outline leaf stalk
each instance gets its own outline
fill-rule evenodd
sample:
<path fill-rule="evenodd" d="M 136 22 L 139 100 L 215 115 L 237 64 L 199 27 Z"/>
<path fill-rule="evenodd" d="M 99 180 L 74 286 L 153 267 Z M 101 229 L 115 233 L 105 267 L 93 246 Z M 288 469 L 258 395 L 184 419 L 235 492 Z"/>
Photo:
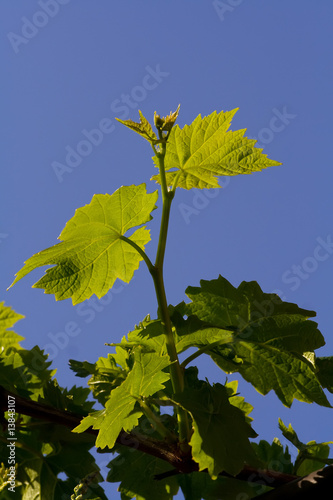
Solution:
<path fill-rule="evenodd" d="M 126 237 L 122 235 L 120 236 L 120 240 L 122 240 L 126 242 L 130 245 L 141 255 L 145 262 L 148 268 L 149 272 L 152 272 L 152 270 L 154 267 L 152 263 L 147 255 L 141 247 L 140 249 L 140 246 L 129 238 Z"/>
<path fill-rule="evenodd" d="M 162 438 L 166 439 L 169 443 L 173 443 L 177 441 L 177 437 L 165 427 L 161 421 L 161 419 L 156 415 L 154 413 L 148 405 L 143 399 L 140 399 L 139 402 L 140 405 L 142 410 L 153 427 L 161 436 Z"/>
<path fill-rule="evenodd" d="M 219 340 L 217 341 L 212 343 L 204 346 L 189 356 L 182 362 L 180 366 L 184 369 L 188 364 L 201 355 L 208 352 L 213 348 L 217 346 L 228 342 Z"/>

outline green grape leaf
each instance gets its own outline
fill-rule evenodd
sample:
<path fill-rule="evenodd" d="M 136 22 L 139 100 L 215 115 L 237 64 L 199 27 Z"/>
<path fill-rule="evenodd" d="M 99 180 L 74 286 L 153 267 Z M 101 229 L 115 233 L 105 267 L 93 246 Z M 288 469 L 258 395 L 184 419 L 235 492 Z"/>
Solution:
<path fill-rule="evenodd" d="M 193 458 L 199 465 L 199 471 L 207 468 L 210 475 L 214 480 L 220 472 L 224 471 L 235 476 L 244 466 L 245 462 L 250 463 L 256 462 L 256 458 L 248 438 L 257 435 L 246 421 L 243 412 L 229 402 L 228 390 L 220 384 L 212 385 L 202 382 L 201 388 L 197 389 L 186 388 L 184 392 L 173 397 L 192 415 L 194 431 L 190 442 Z"/>
<path fill-rule="evenodd" d="M 282 419 L 279 418 L 279 427 L 282 432 L 283 436 L 295 446 L 296 448 L 300 450 L 304 448 L 305 446 L 298 438 L 297 434 L 290 424 L 289 424 L 288 429 L 284 423 L 283 423 Z"/>
<path fill-rule="evenodd" d="M 99 299 L 108 292 L 117 278 L 127 283 L 132 279 L 134 272 L 143 258 L 140 254 L 126 239 L 134 243 L 143 251 L 146 243 L 150 240 L 149 231 L 144 227 L 139 228 L 128 238 L 123 239 L 126 232 L 151 220 L 151 211 L 156 208 L 155 203 L 158 196 L 157 190 L 151 194 L 147 194 L 145 183 L 138 186 L 123 186 L 111 195 L 105 194 L 94 195 L 90 204 L 76 210 L 74 217 L 68 222 L 59 237 L 63 241 L 34 255 L 26 261 L 25 265 L 17 274 L 12 286 L 23 277 L 38 267 L 47 265 L 56 264 L 56 266 L 46 270 L 46 274 L 33 286 L 37 288 L 44 288 L 46 293 L 55 295 L 56 300 L 62 300 L 71 297 L 74 305 L 96 294 Z"/>
<path fill-rule="evenodd" d="M 234 381 L 224 383 L 227 390 L 230 404 L 240 409 L 244 413 L 246 422 L 250 423 L 254 420 L 248 415 L 253 411 L 253 406 L 245 401 L 245 398 L 237 395 L 238 381 L 234 379 Z"/>
<path fill-rule="evenodd" d="M 24 318 L 24 316 L 20 314 L 15 312 L 11 307 L 7 306 L 4 305 L 4 301 L 0 303 L 0 334 L 1 334 L 6 330 L 10 328 L 19 320 Z"/>
<path fill-rule="evenodd" d="M 116 117 L 116 120 L 123 124 L 137 133 L 147 140 L 152 143 L 156 142 L 158 139 L 152 128 L 150 124 L 147 120 L 143 115 L 141 111 L 139 110 L 140 119 L 140 123 L 135 122 L 131 120 L 122 120 Z"/>
<path fill-rule="evenodd" d="M 333 464 L 333 459 L 328 458 L 330 451 L 329 445 L 333 443 L 332 441 L 321 443 L 316 443 L 315 441 L 311 441 L 305 444 L 300 441 L 296 432 L 290 424 L 287 428 L 281 419 L 279 419 L 279 427 L 284 437 L 289 441 L 297 448 L 299 452 L 295 462 L 294 473 L 300 476 L 305 476 L 316 470 L 323 467 L 324 463 L 328 465 Z"/>
<path fill-rule="evenodd" d="M 61 426 L 43 426 L 43 432 L 38 439 L 30 432 L 20 432 L 17 436 L 22 447 L 16 449 L 16 458 L 18 465 L 18 479 L 23 485 L 16 490 L 22 500 L 29 500 L 33 498 L 39 498 L 47 500 L 53 500 L 57 498 L 69 498 L 77 482 L 77 478 L 83 477 L 94 470 L 98 469 L 94 459 L 88 450 L 93 446 L 93 436 L 88 440 L 73 439 L 73 434 L 67 429 Z M 108 500 L 100 486 L 94 485 L 94 489 L 90 488 L 89 495 L 85 498 L 95 498 L 97 493 L 103 500 Z M 68 477 L 65 481 L 58 478 L 60 472 L 65 473 Z M 2 445 L 0 443 L 0 450 L 5 454 L 6 450 L 1 450 Z M 102 477 L 98 474 L 98 480 L 102 481 Z M 29 425 L 30 421 L 24 422 Z"/>
<path fill-rule="evenodd" d="M 94 446 L 94 436 L 85 434 L 78 436 L 62 425 L 52 424 L 24 415 L 15 414 L 15 418 L 17 423 L 15 431 L 15 460 L 18 465 L 16 487 L 14 497 L 26 500 L 34 499 L 53 500 L 59 498 L 69 498 L 79 478 L 83 478 L 93 471 L 96 471 L 96 482 L 102 480 L 94 458 L 88 451 Z M 73 411 L 78 414 L 86 412 L 91 408 L 92 402 L 86 400 L 89 390 L 75 387 L 68 390 L 61 389 L 54 380 L 43 387 L 43 398 L 39 397 L 39 392 L 36 388 L 31 400 L 39 399 L 50 406 L 63 410 Z M 8 456 L 8 434 L 7 429 L 0 426 L 0 456 Z M 88 490 L 86 498 L 94 498 L 98 495 L 102 500 L 107 500 L 100 485 L 94 484 Z M 58 477 L 60 473 L 65 473 L 67 477 L 65 480 Z"/>
<path fill-rule="evenodd" d="M 154 353 L 147 353 L 139 347 L 134 349 L 134 365 L 124 382 L 112 391 L 104 410 L 88 416 L 81 421 L 80 425 L 73 430 L 76 432 L 82 432 L 91 426 L 95 429 L 99 429 L 99 433 L 95 444 L 102 449 L 106 447 L 112 448 L 121 430 L 130 431 L 137 425 L 138 420 L 143 413 L 139 410 L 135 410 L 136 402 L 143 397 L 147 397 L 152 395 L 164 388 L 164 383 L 171 378 L 169 374 L 162 370 L 171 364 L 168 355 L 160 356 Z"/>
<path fill-rule="evenodd" d="M 12 349 L 12 348 L 16 349 L 20 348 L 19 342 L 25 339 L 13 331 L 9 329 L 19 320 L 24 318 L 24 316 L 15 312 L 11 307 L 4 305 L 4 302 L 0 302 L 0 354 L 6 355 L 7 351 Z"/>
<path fill-rule="evenodd" d="M 226 344 L 233 342 L 233 332 L 229 330 L 211 326 L 209 323 L 201 321 L 197 316 L 191 316 L 185 320 L 181 316 L 186 313 L 186 303 L 181 303 L 175 308 L 173 308 L 171 316 L 172 321 L 175 327 L 175 331 L 174 335 L 177 352 L 180 353 L 191 347 L 196 347 L 200 349 L 202 353 L 207 352 L 214 346 Z"/>
<path fill-rule="evenodd" d="M 261 149 L 255 147 L 256 140 L 251 140 L 243 136 L 246 130 L 228 131 L 232 119 L 238 109 L 226 112 L 214 113 L 202 118 L 200 114 L 190 125 L 186 125 L 182 128 L 176 125 L 171 131 L 168 139 L 165 159 L 166 177 L 168 186 L 176 185 L 184 189 L 201 188 L 199 189 L 220 187 L 217 178 L 221 176 L 231 176 L 241 174 L 248 174 L 272 166 L 281 165 L 281 163 L 268 159 Z M 156 175 L 151 178 L 160 183 L 160 176 Z M 157 167 L 159 165 L 156 155 L 153 159 Z"/>
<path fill-rule="evenodd" d="M 14 390 L 24 397 L 30 394 L 31 399 L 38 400 L 38 397 L 43 395 L 43 390 L 46 385 L 56 373 L 56 369 L 49 369 L 51 362 L 47 361 L 48 355 L 41 351 L 39 347 L 35 346 L 31 350 L 19 349 L 13 350 L 5 356 L 0 356 L 0 369 L 1 385 L 9 390 Z"/>
<path fill-rule="evenodd" d="M 322 386 L 328 390 L 329 392 L 333 393 L 333 357 L 315 357 L 315 365 L 317 369 L 317 376 Z"/>
<path fill-rule="evenodd" d="M 167 350 L 166 345 L 164 330 L 164 328 L 160 320 L 151 320 L 148 315 L 140 324 L 136 326 L 134 330 L 128 333 L 128 343 L 136 344 L 141 346 L 148 351 L 156 352 L 157 354 L 162 355 L 166 354 Z"/>
<path fill-rule="evenodd" d="M 172 470 L 172 468 L 167 462 L 147 454 L 134 449 L 121 446 L 117 446 L 116 451 L 120 454 L 108 464 L 110 471 L 107 477 L 107 481 L 112 482 L 121 482 L 118 491 L 122 493 L 122 498 L 130 499 L 134 498 L 142 500 L 150 498 L 161 500 L 172 500 L 178 489 L 177 480 L 173 477 L 159 480 L 155 480 L 153 476 Z"/>
<path fill-rule="evenodd" d="M 258 443 L 251 443 L 253 448 L 261 462 L 261 468 L 275 471 L 288 474 L 293 474 L 293 464 L 291 460 L 291 456 L 287 446 L 283 450 L 283 446 L 277 438 L 275 438 L 271 444 L 264 440 L 262 440 Z"/>
<path fill-rule="evenodd" d="M 43 396 L 40 396 L 38 401 L 51 407 L 61 410 L 65 410 L 73 413 L 76 415 L 86 416 L 92 409 L 94 402 L 86 400 L 91 390 L 87 388 L 74 386 L 68 390 L 60 387 L 56 379 L 53 379 L 47 383 L 43 389 Z"/>
<path fill-rule="evenodd" d="M 83 362 L 71 359 L 69 359 L 69 363 L 70 369 L 74 371 L 76 376 L 83 378 L 84 378 L 94 373 L 95 369 L 95 363 L 91 363 L 87 361 L 83 361 Z"/>
<path fill-rule="evenodd" d="M 315 374 L 315 368 L 309 360 L 309 352 L 325 344 L 315 322 L 307 320 L 316 313 L 299 308 L 296 304 L 284 303 L 276 294 L 264 294 L 256 282 L 243 283 L 236 289 L 229 282 L 220 276 L 217 280 L 201 281 L 201 287 L 188 287 L 186 293 L 193 301 L 189 304 L 179 306 L 182 314 L 198 316 L 199 320 L 215 327 L 233 330 L 233 342 L 219 346 L 212 346 L 209 353 L 216 363 L 227 373 L 238 372 L 262 394 L 266 394 L 273 389 L 284 405 L 290 406 L 294 398 L 307 402 L 315 402 L 324 406 L 330 406 Z"/>
<path fill-rule="evenodd" d="M 316 443 L 315 441 L 311 441 L 306 444 L 306 449 L 302 453 L 303 457 L 305 454 L 306 458 L 297 466 L 297 461 L 295 462 L 297 467 L 295 472 L 300 476 L 305 476 L 321 468 L 325 465 L 333 465 L 333 458 L 329 459 L 330 449 L 329 445 L 333 443 L 332 441 L 321 443 Z"/>
<path fill-rule="evenodd" d="M 76 372 L 77 376 L 85 377 L 91 375 L 88 384 L 95 398 L 105 407 L 106 402 L 110 396 L 111 391 L 122 383 L 125 379 L 129 371 L 116 364 L 116 355 L 109 353 L 107 358 L 100 357 L 97 362 L 93 364 L 86 362 L 88 361 L 81 362 L 73 360 L 69 360 L 70 366 L 71 369 Z"/>
<path fill-rule="evenodd" d="M 7 326 L 11 326 L 19 319 L 24 317 L 16 313 L 1 303 L 0 312 L 4 320 L 3 328 L 0 327 L 0 373 L 1 385 L 8 390 L 13 391 L 24 397 L 28 396 L 36 400 L 43 395 L 43 389 L 57 371 L 48 369 L 52 363 L 47 361 L 47 356 L 37 345 L 30 350 L 23 349 L 19 344 L 24 338 L 10 330 L 6 330 Z"/>
<path fill-rule="evenodd" d="M 181 353 L 191 347 L 202 347 L 214 342 L 221 344 L 233 341 L 232 332 L 218 328 L 213 328 L 202 322 L 197 318 L 191 317 L 188 321 L 184 321 L 180 316 L 178 312 L 171 317 L 174 325 L 173 332 L 177 353 Z M 161 355 L 167 352 L 163 323 L 159 320 L 151 320 L 148 315 L 134 330 L 128 333 L 127 338 L 129 340 L 124 339 L 120 344 L 114 343 L 109 345 L 117 345 L 127 349 L 136 345 L 140 346 L 148 352 L 155 352 Z"/>

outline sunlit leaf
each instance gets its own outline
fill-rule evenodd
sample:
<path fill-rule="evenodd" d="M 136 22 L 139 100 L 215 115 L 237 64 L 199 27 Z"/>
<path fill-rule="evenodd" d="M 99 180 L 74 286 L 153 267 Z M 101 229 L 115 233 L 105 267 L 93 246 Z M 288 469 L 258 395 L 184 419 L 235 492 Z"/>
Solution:
<path fill-rule="evenodd" d="M 131 120 L 122 120 L 116 117 L 116 120 L 123 124 L 137 133 L 150 142 L 154 142 L 158 139 L 150 124 L 147 119 L 143 116 L 142 112 L 139 109 L 140 121 L 139 123 L 138 123 Z"/>
<path fill-rule="evenodd" d="M 90 204 L 76 210 L 74 217 L 68 222 L 59 237 L 63 242 L 36 254 L 27 260 L 24 267 L 18 272 L 14 284 L 37 267 L 54 264 L 57 265 L 47 270 L 45 275 L 33 287 L 45 289 L 45 293 L 55 294 L 57 301 L 71 297 L 74 304 L 81 302 L 95 294 L 100 298 L 108 292 L 118 278 L 127 283 L 132 279 L 134 272 L 138 267 L 142 257 L 135 248 L 121 238 L 128 230 L 145 223 L 151 219 L 151 211 L 156 208 L 155 204 L 158 195 L 157 191 L 151 194 L 147 194 L 145 185 L 122 187 L 111 195 L 94 195 Z M 130 240 L 143 250 L 146 243 L 150 240 L 149 231 L 142 226 L 129 236 Z"/>
<path fill-rule="evenodd" d="M 96 441 L 96 445 L 101 448 L 107 447 L 112 448 L 121 430 L 130 431 L 137 423 L 139 418 L 142 414 L 140 407 L 133 413 L 137 400 L 143 397 L 147 397 L 152 395 L 164 388 L 164 383 L 171 377 L 168 373 L 163 371 L 170 363 L 168 355 L 160 356 L 154 353 L 149 353 L 143 352 L 139 347 L 134 350 L 135 361 L 132 369 L 124 382 L 111 392 L 111 395 L 106 404 L 105 410 L 97 414 L 92 414 L 82 420 L 81 424 L 75 428 L 75 432 L 82 432 L 91 426 L 95 429 L 99 429 L 99 433 Z"/>
<path fill-rule="evenodd" d="M 280 165 L 281 163 L 268 159 L 261 149 L 255 147 L 256 140 L 252 140 L 243 136 L 246 130 L 228 131 L 232 119 L 238 109 L 226 112 L 214 113 L 202 118 L 200 114 L 190 125 L 186 125 L 182 128 L 176 125 L 171 131 L 167 144 L 167 149 L 165 159 L 167 185 L 176 185 L 184 189 L 199 188 L 214 188 L 219 187 L 218 176 L 231 176 L 241 174 L 248 174 L 272 166 Z M 160 183 L 160 175 L 154 175 L 153 179 Z M 154 157 L 155 164 L 158 164 L 157 158 Z"/>

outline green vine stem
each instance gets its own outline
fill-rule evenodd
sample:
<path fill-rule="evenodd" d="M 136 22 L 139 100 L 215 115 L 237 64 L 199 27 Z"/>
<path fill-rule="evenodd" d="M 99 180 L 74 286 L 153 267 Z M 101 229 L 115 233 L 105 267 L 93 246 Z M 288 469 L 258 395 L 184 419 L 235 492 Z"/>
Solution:
<path fill-rule="evenodd" d="M 166 338 L 166 345 L 168 354 L 172 363 L 170 366 L 170 374 L 173 390 L 175 394 L 183 392 L 184 386 L 184 372 L 180 365 L 174 340 L 172 329 L 172 325 L 169 314 L 165 290 L 163 275 L 163 267 L 166 245 L 171 205 L 175 193 L 168 191 L 165 172 L 164 160 L 166 152 L 166 145 L 167 137 L 163 137 L 162 131 L 158 128 L 159 136 L 161 141 L 159 151 L 153 147 L 155 153 L 158 159 L 163 203 L 159 238 L 155 264 L 151 270 L 150 270 L 154 283 L 159 310 L 159 314 L 163 324 Z M 187 413 L 182 409 L 178 407 L 177 413 L 180 441 L 182 443 L 187 443 L 190 438 L 190 428 Z"/>

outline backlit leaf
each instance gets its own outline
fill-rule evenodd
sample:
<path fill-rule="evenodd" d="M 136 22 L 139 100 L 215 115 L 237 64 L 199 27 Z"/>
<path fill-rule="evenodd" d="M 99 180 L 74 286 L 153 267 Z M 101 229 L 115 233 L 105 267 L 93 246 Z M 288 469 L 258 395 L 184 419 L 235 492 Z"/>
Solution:
<path fill-rule="evenodd" d="M 122 120 L 116 117 L 116 120 L 123 124 L 137 133 L 143 137 L 150 142 L 154 142 L 157 141 L 157 137 L 148 121 L 143 115 L 139 109 L 140 121 L 139 123 L 138 123 L 131 120 Z"/>
<path fill-rule="evenodd" d="M 10 307 L 4 305 L 4 302 L 0 302 L 0 353 L 5 355 L 6 351 L 12 347 L 20 348 L 19 344 L 24 338 L 17 334 L 13 331 L 9 330 L 16 322 L 25 317 L 22 315 L 17 313 Z"/>
<path fill-rule="evenodd" d="M 170 186 L 176 184 L 183 189 L 200 188 L 214 188 L 219 187 L 218 176 L 231 176 L 241 174 L 248 174 L 272 166 L 280 165 L 281 163 L 268 159 L 261 149 L 255 147 L 256 140 L 251 140 L 243 136 L 246 130 L 228 131 L 232 119 L 238 109 L 226 112 L 214 113 L 202 118 L 200 114 L 190 125 L 186 125 L 182 128 L 176 125 L 171 131 L 167 144 L 165 163 L 167 183 Z M 153 179 L 160 183 L 160 175 L 154 175 Z M 154 163 L 158 165 L 157 157 L 154 157 Z"/>
<path fill-rule="evenodd" d="M 0 382 L 2 386 L 8 390 L 13 391 L 25 397 L 29 396 L 33 399 L 37 400 L 39 396 L 43 395 L 43 390 L 57 370 L 49 370 L 51 363 L 47 361 L 48 355 L 37 346 L 29 350 L 22 348 L 20 342 L 25 339 L 11 330 L 6 330 L 6 325 L 11 326 L 19 319 L 23 318 L 23 316 L 14 312 L 11 308 L 4 306 L 2 302 L 0 306 L 0 315 L 3 319 L 3 323 L 0 329 Z"/>
<path fill-rule="evenodd" d="M 137 423 L 139 418 L 142 414 L 139 406 L 133 415 L 134 408 L 138 399 L 152 395 L 164 388 L 164 382 L 170 379 L 170 375 L 162 370 L 170 364 L 168 355 L 160 356 L 154 353 L 148 353 L 144 352 L 139 347 L 134 350 L 135 361 L 132 369 L 124 382 L 111 392 L 111 395 L 106 404 L 105 410 L 89 416 L 82 420 L 79 426 L 75 428 L 75 432 L 82 432 L 91 426 L 95 429 L 99 429 L 99 433 L 96 441 L 96 446 L 103 448 L 107 447 L 112 448 L 121 430 L 130 431 Z"/>
<path fill-rule="evenodd" d="M 151 211 L 155 209 L 155 204 L 158 195 L 157 191 L 151 194 L 147 194 L 145 184 L 137 186 L 122 187 L 111 195 L 105 194 L 94 195 L 90 204 L 76 210 L 74 217 L 68 222 L 58 238 L 64 241 L 38 253 L 27 260 L 24 267 L 18 272 L 13 284 L 38 267 L 47 265 L 56 264 L 56 266 L 47 270 L 45 275 L 33 287 L 45 289 L 45 293 L 54 294 L 57 300 L 61 300 L 71 297 L 74 304 L 81 302 L 95 294 L 100 298 L 108 292 L 117 278 L 127 283 L 132 279 L 134 271 L 138 268 L 142 257 L 128 242 L 123 240 L 122 236 L 133 227 L 142 225 L 151 219 Z M 144 251 L 145 244 L 150 240 L 149 232 L 145 227 L 141 227 L 128 237 Z"/>

